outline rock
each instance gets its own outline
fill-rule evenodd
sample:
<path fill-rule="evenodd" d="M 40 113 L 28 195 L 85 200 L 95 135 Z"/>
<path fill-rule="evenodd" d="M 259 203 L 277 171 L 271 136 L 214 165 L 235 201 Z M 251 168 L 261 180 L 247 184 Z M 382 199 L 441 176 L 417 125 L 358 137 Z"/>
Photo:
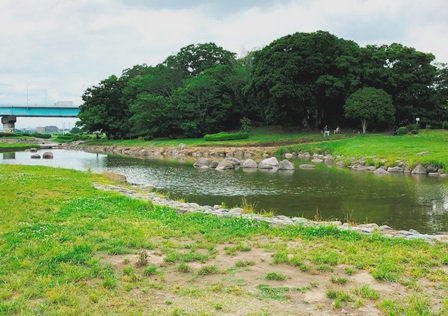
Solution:
<path fill-rule="evenodd" d="M 380 167 L 381 168 L 376 169 L 373 173 L 377 175 L 382 175 L 389 174 L 387 173 L 389 172 L 384 169 Z"/>
<path fill-rule="evenodd" d="M 213 161 L 209 164 L 209 168 L 215 169 L 219 164 L 219 162 L 217 161 Z"/>
<path fill-rule="evenodd" d="M 333 166 L 334 162 L 334 158 L 332 156 L 329 155 L 325 156 L 325 158 L 324 163 L 329 167 Z"/>
<path fill-rule="evenodd" d="M 284 160 L 279 163 L 279 170 L 294 170 L 295 168 L 294 164 L 292 163 L 288 160 Z"/>
<path fill-rule="evenodd" d="M 404 172 L 404 168 L 396 166 L 394 167 L 390 167 L 386 170 L 390 173 L 402 173 Z"/>
<path fill-rule="evenodd" d="M 29 151 L 32 152 L 37 152 L 37 149 L 35 148 L 30 148 Z"/>
<path fill-rule="evenodd" d="M 430 173 L 429 171 L 428 176 L 435 177 L 439 177 L 440 175 L 440 174 L 436 172 L 437 173 L 431 172 Z"/>
<path fill-rule="evenodd" d="M 252 159 L 248 159 L 243 163 L 242 167 L 245 168 L 258 168 L 258 164 L 253 160 Z"/>
<path fill-rule="evenodd" d="M 265 159 L 260 162 L 259 167 L 261 169 L 272 169 L 279 166 L 279 163 L 276 157 L 270 157 L 272 158 Z"/>
<path fill-rule="evenodd" d="M 416 156 L 425 156 L 429 155 L 429 152 L 427 151 L 423 152 L 421 152 L 416 154 Z"/>
<path fill-rule="evenodd" d="M 341 168 L 345 167 L 345 165 L 344 161 L 338 161 L 336 164 L 337 167 Z"/>
<path fill-rule="evenodd" d="M 411 174 L 422 175 L 427 173 L 426 168 L 424 167 L 420 164 L 418 165 L 412 170 Z"/>
<path fill-rule="evenodd" d="M 39 159 L 42 157 L 38 154 L 34 154 L 30 156 L 32 157 L 30 158 L 35 159 Z"/>
<path fill-rule="evenodd" d="M 228 170 L 235 169 L 235 164 L 228 160 L 224 160 L 220 162 L 216 168 L 216 170 Z"/>
<path fill-rule="evenodd" d="M 117 181 L 121 183 L 126 183 L 127 181 L 127 179 L 125 175 L 119 174 L 111 171 L 108 171 L 104 172 L 105 177 L 113 181 Z"/>
<path fill-rule="evenodd" d="M 233 157 L 229 157 L 225 159 L 231 162 L 235 165 L 240 165 L 241 163 L 239 159 Z"/>
<path fill-rule="evenodd" d="M 286 159 L 291 159 L 293 156 L 293 154 L 289 153 L 287 153 L 284 155 Z"/>
<path fill-rule="evenodd" d="M 181 150 L 185 149 L 186 147 L 187 146 L 183 143 L 181 143 L 178 145 L 178 149 Z"/>
<path fill-rule="evenodd" d="M 431 165 L 426 167 L 426 171 L 429 173 L 438 173 L 438 168 L 434 166 Z"/>
<path fill-rule="evenodd" d="M 53 159 L 54 157 L 52 152 L 44 152 L 42 156 L 43 159 Z"/>
<path fill-rule="evenodd" d="M 243 208 L 233 208 L 229 211 L 241 214 L 245 211 L 244 210 Z"/>
<path fill-rule="evenodd" d="M 311 162 L 318 163 L 322 163 L 323 161 L 324 160 L 319 158 L 315 158 L 311 160 Z"/>
<path fill-rule="evenodd" d="M 315 169 L 315 165 L 307 164 L 303 164 L 298 167 L 301 169 Z"/>
<path fill-rule="evenodd" d="M 211 164 L 210 163 L 209 159 L 205 158 L 199 158 L 194 164 L 193 166 L 198 168 L 207 167 Z"/>

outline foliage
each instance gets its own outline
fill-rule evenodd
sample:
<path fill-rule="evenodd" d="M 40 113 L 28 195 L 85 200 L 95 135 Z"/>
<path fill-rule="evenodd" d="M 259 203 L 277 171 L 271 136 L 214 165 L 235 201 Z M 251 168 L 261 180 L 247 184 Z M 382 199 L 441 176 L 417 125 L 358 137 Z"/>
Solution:
<path fill-rule="evenodd" d="M 384 90 L 368 87 L 358 90 L 349 97 L 344 105 L 345 117 L 352 119 L 357 119 L 361 120 L 363 133 L 365 133 L 369 122 L 380 122 L 391 123 L 394 119 L 395 110 L 392 103 L 392 98 Z"/>
<path fill-rule="evenodd" d="M 240 119 L 241 127 L 241 131 L 249 133 L 252 129 L 252 124 L 251 120 L 246 117 L 244 117 Z"/>
<path fill-rule="evenodd" d="M 396 132 L 396 133 L 398 136 L 402 136 L 408 133 L 409 131 L 407 127 L 399 127 Z"/>
<path fill-rule="evenodd" d="M 204 136 L 204 140 L 207 141 L 225 141 L 229 140 L 248 139 L 249 137 L 249 133 L 245 132 L 230 133 L 220 132 L 222 133 L 213 134 L 209 134 Z"/>

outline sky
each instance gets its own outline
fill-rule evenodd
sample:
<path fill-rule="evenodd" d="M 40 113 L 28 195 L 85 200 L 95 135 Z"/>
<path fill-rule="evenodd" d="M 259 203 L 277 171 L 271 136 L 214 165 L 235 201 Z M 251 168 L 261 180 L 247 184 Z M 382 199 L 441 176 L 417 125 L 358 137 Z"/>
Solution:
<path fill-rule="evenodd" d="M 59 101 L 71 101 L 76 105 L 82 104 L 81 96 L 85 90 L 112 75 L 120 76 L 123 70 L 138 64 L 156 65 L 189 44 L 213 42 L 220 46 L 241 56 L 249 51 L 262 48 L 280 37 L 297 32 L 327 31 L 341 38 L 356 41 L 359 45 L 400 43 L 426 53 L 434 54 L 437 62 L 448 62 L 448 46 L 446 42 L 448 31 L 448 1 L 443 0 L 253 0 L 40 0 L 0 0 L 0 105 L 53 105 Z M 62 118 L 19 118 L 16 124 L 17 128 L 55 125 L 59 127 L 74 126 L 76 119 Z"/>

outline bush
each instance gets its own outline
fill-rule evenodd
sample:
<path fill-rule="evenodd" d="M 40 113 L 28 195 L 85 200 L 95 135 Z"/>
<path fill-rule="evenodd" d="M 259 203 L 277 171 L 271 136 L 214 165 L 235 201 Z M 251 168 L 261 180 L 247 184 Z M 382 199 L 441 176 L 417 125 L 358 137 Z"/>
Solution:
<path fill-rule="evenodd" d="M 241 126 L 241 130 L 244 132 L 250 132 L 252 128 L 252 125 L 251 120 L 245 117 L 244 117 L 240 119 Z"/>
<path fill-rule="evenodd" d="M 229 133 L 221 132 L 221 133 L 205 135 L 204 138 L 205 141 L 224 141 L 229 140 L 248 139 L 249 137 L 249 133 L 245 132 Z"/>
<path fill-rule="evenodd" d="M 431 125 L 427 124 L 426 126 L 426 130 L 430 130 L 431 129 Z"/>
<path fill-rule="evenodd" d="M 416 123 L 412 123 L 414 124 L 410 124 L 405 127 L 409 130 L 408 131 L 420 130 L 418 129 L 420 129 L 420 125 Z"/>
<path fill-rule="evenodd" d="M 419 130 L 411 130 L 410 133 L 413 134 L 419 134 Z"/>
<path fill-rule="evenodd" d="M 37 138 L 42 138 L 47 139 L 51 138 L 51 134 L 36 133 L 31 136 L 33 136 Z"/>
<path fill-rule="evenodd" d="M 398 136 L 402 136 L 408 133 L 410 131 L 406 128 L 408 127 L 399 127 L 396 132 L 396 133 Z"/>

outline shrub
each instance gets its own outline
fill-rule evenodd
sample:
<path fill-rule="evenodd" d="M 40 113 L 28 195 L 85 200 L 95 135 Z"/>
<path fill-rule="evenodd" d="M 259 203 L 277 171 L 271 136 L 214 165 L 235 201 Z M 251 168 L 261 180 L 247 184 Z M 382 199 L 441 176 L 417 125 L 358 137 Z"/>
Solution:
<path fill-rule="evenodd" d="M 252 128 L 252 125 L 251 120 L 245 117 L 244 117 L 240 119 L 241 126 L 241 130 L 244 132 L 250 132 Z"/>
<path fill-rule="evenodd" d="M 407 134 L 409 132 L 407 128 L 408 127 L 399 127 L 396 132 L 397 135 L 400 136 Z"/>
<path fill-rule="evenodd" d="M 426 125 L 426 130 L 430 130 L 431 129 L 431 125 L 429 124 Z"/>
<path fill-rule="evenodd" d="M 250 135 L 246 132 L 229 133 L 221 132 L 222 133 L 213 134 L 209 134 L 204 136 L 204 140 L 207 141 L 224 141 L 229 140 L 248 139 Z"/>
<path fill-rule="evenodd" d="M 420 130 L 418 129 L 420 129 L 420 125 L 416 123 L 412 123 L 414 124 L 410 124 L 405 127 L 409 130 L 408 131 Z"/>
<path fill-rule="evenodd" d="M 419 130 L 411 130 L 410 133 L 413 134 L 419 134 Z"/>

